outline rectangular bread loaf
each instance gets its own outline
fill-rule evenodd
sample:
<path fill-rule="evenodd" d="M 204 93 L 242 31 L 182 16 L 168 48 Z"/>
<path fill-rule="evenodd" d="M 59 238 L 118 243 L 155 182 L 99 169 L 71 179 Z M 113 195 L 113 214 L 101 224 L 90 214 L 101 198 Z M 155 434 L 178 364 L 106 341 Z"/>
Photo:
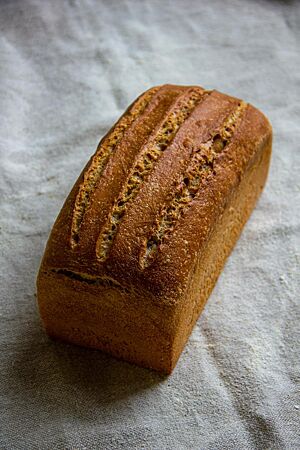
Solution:
<path fill-rule="evenodd" d="M 38 276 L 37 285 L 40 313 L 47 332 L 52 337 L 85 346 L 100 349 L 122 359 L 167 373 L 171 372 L 211 291 L 263 188 L 267 176 L 272 144 L 272 129 L 265 116 L 251 105 L 231 96 L 193 86 L 165 85 L 148 90 L 137 99 L 102 140 L 69 195 L 56 221 L 49 238 Z"/>

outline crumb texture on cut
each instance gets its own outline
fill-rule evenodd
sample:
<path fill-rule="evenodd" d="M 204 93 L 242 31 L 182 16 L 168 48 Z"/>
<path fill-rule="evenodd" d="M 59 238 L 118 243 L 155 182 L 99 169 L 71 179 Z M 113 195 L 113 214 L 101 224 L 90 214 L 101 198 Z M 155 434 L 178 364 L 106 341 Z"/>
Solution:
<path fill-rule="evenodd" d="M 188 166 L 167 205 L 163 207 L 157 220 L 154 226 L 154 230 L 148 239 L 144 248 L 142 249 L 140 259 L 140 266 L 144 268 L 150 265 L 153 261 L 161 243 L 173 230 L 177 221 L 187 207 L 188 208 L 199 191 L 202 183 L 209 175 L 214 173 L 214 167 L 219 156 L 224 150 L 229 143 L 235 131 L 240 123 L 247 105 L 246 103 L 240 102 L 236 109 L 227 117 L 219 130 L 215 131 L 209 140 L 198 147 L 193 153 Z"/>
<path fill-rule="evenodd" d="M 97 241 L 96 248 L 96 253 L 98 260 L 104 261 L 107 257 L 115 235 L 121 222 L 127 207 L 128 203 L 134 199 L 138 193 L 141 185 L 146 179 L 154 167 L 156 162 L 172 142 L 181 126 L 184 122 L 191 114 L 199 103 L 209 94 L 209 91 L 203 91 L 198 88 L 193 88 L 188 95 L 184 94 L 182 97 L 171 110 L 155 135 L 142 149 L 130 173 L 125 186 L 118 197 L 114 205 L 111 213 Z"/>
<path fill-rule="evenodd" d="M 159 87 L 155 87 L 145 93 L 138 99 L 124 116 L 122 116 L 113 129 L 108 135 L 100 144 L 94 156 L 93 157 L 90 165 L 84 174 L 84 179 L 79 189 L 75 202 L 73 213 L 71 231 L 71 247 L 74 248 L 78 245 L 81 225 L 86 211 L 89 206 L 92 193 L 98 184 L 104 169 L 110 157 L 115 151 L 118 145 L 122 140 L 125 133 L 136 120 L 136 119 L 142 115 L 153 97 L 159 89 Z"/>

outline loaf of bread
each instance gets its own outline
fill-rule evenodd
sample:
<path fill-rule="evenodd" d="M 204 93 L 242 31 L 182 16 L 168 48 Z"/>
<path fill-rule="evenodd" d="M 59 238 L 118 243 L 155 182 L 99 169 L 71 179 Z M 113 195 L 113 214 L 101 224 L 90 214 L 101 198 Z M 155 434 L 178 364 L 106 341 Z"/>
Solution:
<path fill-rule="evenodd" d="M 52 337 L 80 345 L 100 349 L 122 359 L 167 373 L 171 372 L 211 291 L 263 188 L 267 176 L 272 144 L 272 129 L 266 117 L 252 106 L 236 98 L 198 87 L 165 85 L 148 90 L 135 101 L 102 140 L 69 195 L 53 227 L 40 268 L 37 282 L 38 302 L 42 319 L 47 332 Z"/>

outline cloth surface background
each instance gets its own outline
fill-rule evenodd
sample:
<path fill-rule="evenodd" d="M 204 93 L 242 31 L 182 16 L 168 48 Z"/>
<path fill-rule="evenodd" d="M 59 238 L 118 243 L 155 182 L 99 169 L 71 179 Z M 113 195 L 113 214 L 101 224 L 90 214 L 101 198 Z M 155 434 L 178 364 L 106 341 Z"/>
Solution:
<path fill-rule="evenodd" d="M 1 245 L 0 326 L 1 367 L 0 376 L 0 449 L 6 449 L 254 449 L 300 449 L 299 346 L 299 228 L 300 55 L 300 1 L 206 1 L 24 1 L 0 1 L 0 155 L 1 159 L 0 196 Z M 198 84 L 243 98 L 264 111 L 274 127 L 274 152 L 267 186 L 221 276 L 173 374 L 167 377 L 116 360 L 99 352 L 50 341 L 41 327 L 35 299 L 35 278 L 49 231 L 66 196 L 101 137 L 135 97 L 150 86 L 165 83 Z"/>

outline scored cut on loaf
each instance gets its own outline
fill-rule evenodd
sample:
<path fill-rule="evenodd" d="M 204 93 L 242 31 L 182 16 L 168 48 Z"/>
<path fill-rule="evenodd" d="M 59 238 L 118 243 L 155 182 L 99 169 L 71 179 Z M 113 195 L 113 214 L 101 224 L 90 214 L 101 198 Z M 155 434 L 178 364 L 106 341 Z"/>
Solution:
<path fill-rule="evenodd" d="M 37 281 L 38 304 L 46 331 L 52 337 L 81 345 L 100 349 L 122 359 L 167 373 L 171 372 L 211 291 L 263 188 L 267 176 L 272 146 L 272 129 L 264 115 L 254 107 L 238 99 L 213 90 L 209 91 L 197 86 L 164 85 L 147 90 L 129 108 L 102 140 L 71 191 L 52 229 L 42 261 Z"/>

